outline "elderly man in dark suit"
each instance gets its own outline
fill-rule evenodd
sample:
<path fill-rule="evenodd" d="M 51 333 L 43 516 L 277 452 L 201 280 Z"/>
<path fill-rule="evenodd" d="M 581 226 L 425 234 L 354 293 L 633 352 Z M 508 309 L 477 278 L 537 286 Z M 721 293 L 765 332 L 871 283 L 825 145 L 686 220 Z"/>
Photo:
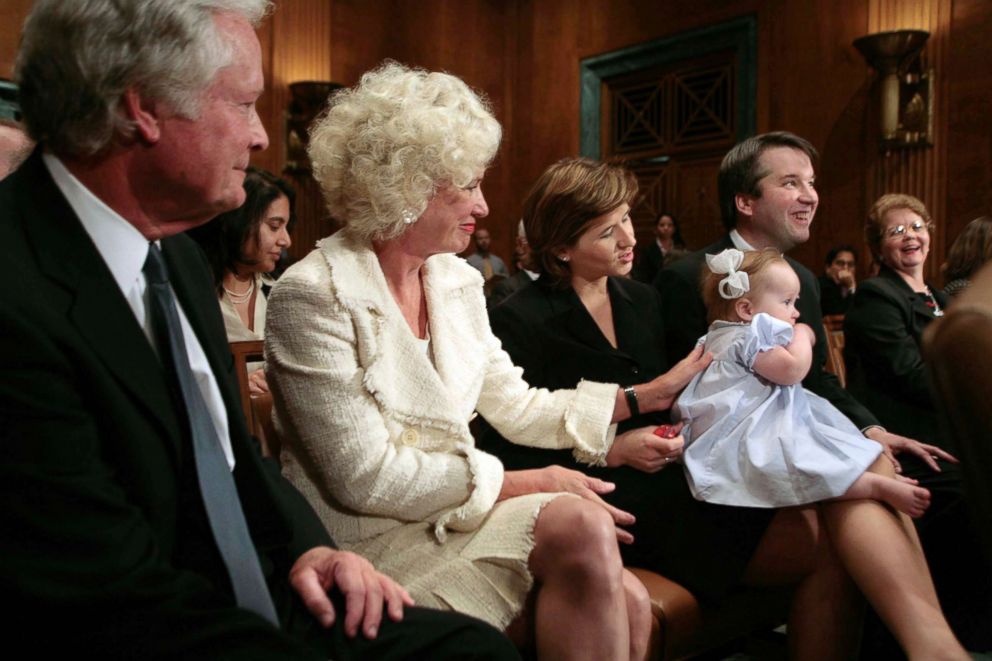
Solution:
<path fill-rule="evenodd" d="M 69 657 L 90 650 L 106 658 L 466 658 L 515 658 L 515 651 L 499 633 L 467 617 L 413 608 L 405 591 L 357 555 L 336 549 L 308 505 L 257 452 L 239 409 L 223 327 L 204 257 L 181 232 L 244 202 L 243 176 L 251 153 L 268 145 L 254 105 L 263 87 L 259 44 L 253 29 L 269 9 L 269 0 L 38 0 L 25 26 L 17 68 L 26 125 L 42 146 L 0 186 L 0 252 L 17 280 L 0 293 L 0 584 L 13 611 L 4 616 L 4 646 L 44 658 Z"/>
<path fill-rule="evenodd" d="M 807 140 L 785 131 L 757 135 L 738 144 L 726 155 L 720 167 L 718 183 L 722 221 L 728 233 L 717 242 L 678 261 L 662 270 L 654 281 L 662 296 L 662 308 L 666 326 L 665 343 L 671 361 L 685 356 L 707 330 L 707 316 L 699 285 L 706 254 L 715 254 L 727 248 L 749 250 L 773 247 L 784 253 L 807 240 L 819 200 L 814 184 L 817 152 Z M 934 494 L 930 510 L 917 524 L 933 570 L 950 621 L 967 646 L 969 638 L 958 609 L 944 598 L 949 596 L 959 602 L 968 600 L 956 596 L 970 580 L 984 585 L 985 575 L 976 554 L 967 550 L 968 545 L 976 546 L 962 501 L 962 482 L 953 457 L 937 447 L 886 431 L 871 412 L 848 393 L 825 367 L 826 347 L 817 277 L 808 269 L 786 254 L 786 258 L 799 277 L 801 288 L 797 305 L 801 320 L 813 328 L 817 337 L 811 368 L 802 386 L 829 400 L 859 427 L 866 436 L 882 444 L 886 454 L 901 473 L 920 480 Z"/>

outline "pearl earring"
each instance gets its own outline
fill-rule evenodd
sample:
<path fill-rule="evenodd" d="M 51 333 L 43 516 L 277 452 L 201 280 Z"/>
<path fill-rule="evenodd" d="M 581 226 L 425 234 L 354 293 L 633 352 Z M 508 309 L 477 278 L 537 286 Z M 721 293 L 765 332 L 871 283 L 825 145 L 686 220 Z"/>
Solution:
<path fill-rule="evenodd" d="M 404 209 L 401 213 L 401 217 L 404 223 L 404 224 L 408 225 L 412 224 L 417 220 L 417 216 L 413 210 L 409 209 Z"/>

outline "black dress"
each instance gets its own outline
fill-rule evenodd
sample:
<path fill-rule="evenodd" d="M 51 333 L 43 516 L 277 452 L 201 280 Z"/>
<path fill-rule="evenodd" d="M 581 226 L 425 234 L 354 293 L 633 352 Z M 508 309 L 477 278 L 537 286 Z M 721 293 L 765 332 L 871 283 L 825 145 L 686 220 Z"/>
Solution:
<path fill-rule="evenodd" d="M 690 494 L 681 465 L 673 465 L 653 475 L 625 466 L 619 468 L 593 467 L 576 463 L 570 452 L 529 448 L 509 443 L 485 425 L 480 445 L 501 458 L 508 470 L 534 468 L 557 464 L 615 483 L 618 489 L 604 498 L 610 503 L 635 515 L 637 522 L 629 529 L 635 537 L 634 545 L 620 545 L 625 564 L 653 570 L 679 582 L 705 601 L 717 601 L 738 582 L 775 510 L 718 506 L 697 501 Z M 543 278 L 519 291 L 490 313 L 493 330 L 530 385 L 552 389 L 573 388 L 582 379 L 625 385 L 643 384 L 668 369 L 663 346 L 664 335 L 657 291 L 648 285 L 622 278 L 609 278 L 608 285 L 618 346 L 613 349 L 572 289 L 555 290 Z M 618 434 L 630 429 L 667 422 L 667 414 L 652 413 L 620 423 Z"/>

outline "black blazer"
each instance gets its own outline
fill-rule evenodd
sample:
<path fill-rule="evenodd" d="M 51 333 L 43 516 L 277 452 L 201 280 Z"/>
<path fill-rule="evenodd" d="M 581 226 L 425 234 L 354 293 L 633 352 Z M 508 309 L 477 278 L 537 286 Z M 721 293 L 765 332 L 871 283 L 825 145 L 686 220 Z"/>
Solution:
<path fill-rule="evenodd" d="M 624 385 L 644 383 L 666 371 L 663 333 L 658 297 L 651 287 L 625 278 L 609 278 L 608 284 L 618 348 L 612 347 L 572 288 L 554 289 L 543 276 L 537 281 L 524 287 L 490 312 L 492 329 L 515 364 L 524 370 L 524 378 L 530 385 L 551 389 L 574 388 L 582 379 Z M 513 468 L 542 466 L 557 463 L 578 468 L 569 450 L 554 451 L 557 461 L 549 461 L 549 451 L 527 448 L 506 442 L 505 450 L 498 453 Z M 621 433 L 631 427 L 663 423 L 668 417 L 658 414 L 626 421 L 618 428 Z M 535 457 L 535 462 L 515 463 L 521 457 Z"/>
<path fill-rule="evenodd" d="M 186 658 L 313 658 L 310 651 L 251 612 L 236 608 L 227 575 L 212 539 L 198 491 L 188 429 L 181 409 L 175 408 L 160 363 L 97 250 L 47 172 L 37 151 L 19 171 L 0 183 L 0 255 L 15 285 L 0 290 L 0 576 L 4 599 L 16 609 L 4 619 L 5 645 L 27 644 L 40 657 L 73 655 L 90 648 L 105 657 Z M 251 533 L 280 613 L 291 598 L 287 580 L 289 567 L 303 551 L 331 541 L 303 498 L 279 476 L 277 467 L 262 460 L 243 420 L 223 326 L 204 256 L 187 237 L 179 235 L 160 242 L 177 297 L 201 343 L 218 380 L 227 410 L 236 462 L 234 476 Z"/>
<path fill-rule="evenodd" d="M 883 266 L 878 276 L 860 282 L 851 307 L 845 317 L 845 359 L 848 375 L 848 389 L 875 412 L 883 425 L 890 431 L 940 445 L 943 437 L 939 431 L 927 370 L 921 353 L 922 337 L 925 328 L 935 319 L 933 308 L 893 270 Z M 939 305 L 945 308 L 949 300 L 943 292 L 930 287 Z"/>
<path fill-rule="evenodd" d="M 684 357 L 708 330 L 707 315 L 700 288 L 706 254 L 715 254 L 734 246 L 729 234 L 718 242 L 678 260 L 661 271 L 654 283 L 661 294 L 662 310 L 665 321 L 665 341 L 670 362 Z M 823 324 L 817 279 L 809 269 L 786 255 L 786 259 L 798 275 L 801 284 L 800 295 L 797 307 L 800 313 L 800 321 L 811 326 L 817 336 L 810 371 L 803 383 L 804 387 L 828 400 L 860 428 L 880 424 L 874 415 L 840 385 L 836 377 L 825 370 L 827 342 Z"/>
<path fill-rule="evenodd" d="M 849 292 L 847 296 L 843 296 L 841 286 L 836 283 L 827 275 L 821 275 L 818 280 L 820 285 L 821 299 L 821 310 L 824 315 L 846 314 L 853 300 L 853 294 Z"/>

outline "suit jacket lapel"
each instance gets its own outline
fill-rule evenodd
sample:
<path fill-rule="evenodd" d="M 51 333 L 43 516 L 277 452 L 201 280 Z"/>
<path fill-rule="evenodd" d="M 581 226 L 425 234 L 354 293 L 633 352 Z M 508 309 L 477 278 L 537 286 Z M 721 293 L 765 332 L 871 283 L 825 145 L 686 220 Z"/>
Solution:
<path fill-rule="evenodd" d="M 162 372 L 161 365 L 109 270 L 86 232 L 48 173 L 37 150 L 22 170 L 30 185 L 20 188 L 21 208 L 26 210 L 24 221 L 26 235 L 38 259 L 40 270 L 68 292 L 72 301 L 67 312 L 68 318 L 99 358 L 145 412 L 159 421 L 175 445 L 179 442 L 173 402 L 162 378 L 148 378 Z"/>
<path fill-rule="evenodd" d="M 555 312 L 554 323 L 559 334 L 564 337 L 571 337 L 578 342 L 599 352 L 614 353 L 618 351 L 608 341 L 585 306 L 572 288 L 561 290 L 553 289 L 542 283 L 548 290 L 548 297 Z M 636 312 L 632 310 L 630 300 L 611 282 L 607 282 L 613 314 L 615 332 L 618 339 L 630 324 L 634 325 L 636 335 L 636 317 Z M 620 346 L 619 353 L 626 353 Z"/>
<path fill-rule="evenodd" d="M 933 310 L 922 297 L 918 295 L 913 290 L 897 272 L 887 267 L 883 266 L 878 275 L 889 284 L 893 291 L 901 298 L 905 300 L 905 304 L 912 315 L 911 322 L 916 336 L 920 337 L 924 328 L 934 317 Z"/>
<path fill-rule="evenodd" d="M 617 351 L 621 354 L 634 360 L 633 356 L 644 355 L 652 351 L 657 351 L 658 347 L 643 347 L 645 337 L 645 333 L 641 332 L 641 322 L 638 312 L 632 299 L 624 289 L 621 283 L 611 278 L 608 282 L 613 315 L 614 328 L 618 343 Z"/>

